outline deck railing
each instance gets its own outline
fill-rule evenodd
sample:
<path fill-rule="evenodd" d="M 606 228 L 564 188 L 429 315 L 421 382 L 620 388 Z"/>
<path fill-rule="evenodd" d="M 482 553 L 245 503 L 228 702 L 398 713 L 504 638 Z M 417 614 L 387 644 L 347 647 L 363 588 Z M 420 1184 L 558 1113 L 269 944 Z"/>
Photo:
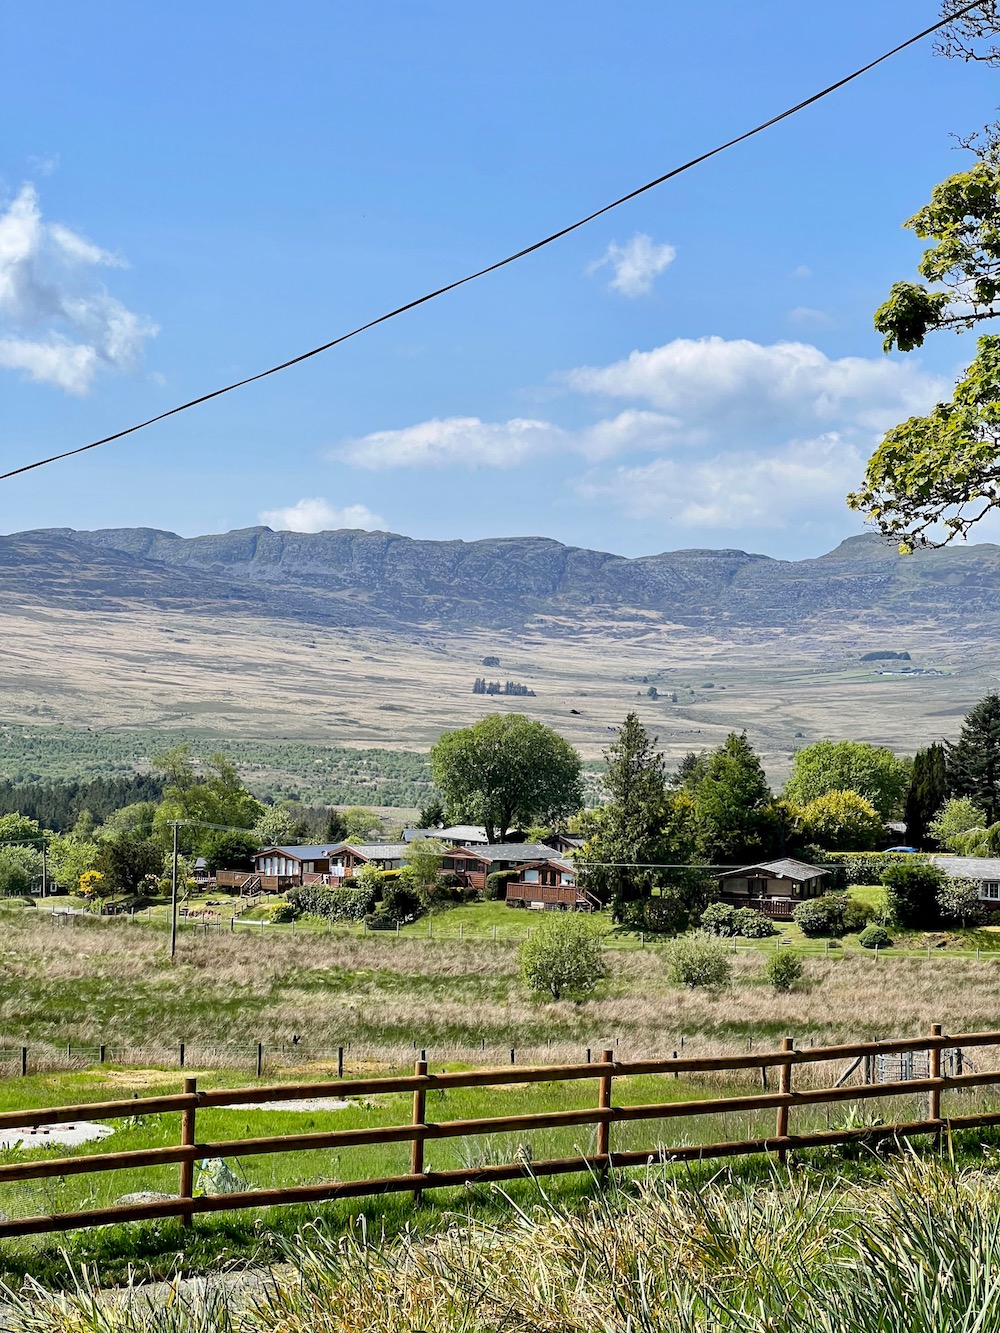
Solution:
<path fill-rule="evenodd" d="M 1000 1031 L 945 1035 L 937 1024 L 928 1036 L 796 1050 L 789 1037 L 778 1051 L 725 1056 L 616 1061 L 608 1049 L 597 1063 L 484 1069 L 432 1074 L 422 1058 L 411 1075 L 199 1091 L 196 1079 L 185 1079 L 183 1093 L 86 1105 L 0 1113 L 0 1130 L 43 1126 L 79 1118 L 106 1120 L 179 1111 L 181 1140 L 176 1146 L 0 1164 L 0 1183 L 174 1164 L 179 1166 L 179 1195 L 165 1200 L 0 1221 L 0 1238 L 174 1216 L 188 1224 L 195 1214 L 408 1192 L 418 1196 L 428 1189 L 589 1171 L 603 1176 L 609 1169 L 773 1153 L 782 1161 L 790 1151 L 1000 1124 L 1000 1110 L 953 1116 L 942 1114 L 942 1095 L 949 1091 L 1000 1084 L 1000 1069 L 943 1075 L 941 1052 L 954 1047 L 1000 1048 Z M 227 1158 L 410 1142 L 411 1170 L 405 1174 L 199 1196 L 194 1195 L 194 1165 L 200 1158 Z M 199 1143 L 196 1117 L 201 1109 L 317 1098 L 350 1098 L 402 1092 L 413 1093 L 413 1119 L 405 1124 Z M 425 1166 L 424 1145 L 441 1139 L 569 1127 L 596 1126 L 595 1152 L 566 1157 L 435 1170 Z M 427 1094 L 431 1091 L 571 1082 L 596 1083 L 596 1103 L 577 1109 L 439 1121 L 427 1119 Z M 657 1140 L 640 1149 L 615 1149 L 613 1126 L 642 1121 L 664 1126 L 695 1116 L 764 1110 L 775 1110 L 774 1135 L 705 1143 L 669 1145 Z M 754 1094 L 616 1105 L 613 1090 L 634 1076 L 720 1073 L 752 1070 L 776 1074 L 777 1089 Z M 798 1107 L 880 1099 L 914 1093 L 928 1096 L 925 1119 L 796 1134 L 789 1118 Z M 860 1086 L 793 1087 L 794 1070 L 805 1065 L 846 1060 L 872 1062 L 877 1056 L 926 1051 L 928 1075 Z"/>

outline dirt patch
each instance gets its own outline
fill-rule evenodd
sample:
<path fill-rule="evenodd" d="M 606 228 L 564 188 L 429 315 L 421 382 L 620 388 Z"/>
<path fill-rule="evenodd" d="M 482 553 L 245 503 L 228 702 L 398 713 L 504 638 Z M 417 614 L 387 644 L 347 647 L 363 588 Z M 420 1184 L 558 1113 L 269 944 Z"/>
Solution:
<path fill-rule="evenodd" d="M 141 1089 L 168 1084 L 175 1085 L 179 1083 L 182 1077 L 207 1077 L 210 1071 L 185 1070 L 183 1075 L 176 1071 L 168 1071 L 152 1069 L 109 1070 L 103 1077 L 106 1085 L 113 1088 L 130 1089 Z"/>

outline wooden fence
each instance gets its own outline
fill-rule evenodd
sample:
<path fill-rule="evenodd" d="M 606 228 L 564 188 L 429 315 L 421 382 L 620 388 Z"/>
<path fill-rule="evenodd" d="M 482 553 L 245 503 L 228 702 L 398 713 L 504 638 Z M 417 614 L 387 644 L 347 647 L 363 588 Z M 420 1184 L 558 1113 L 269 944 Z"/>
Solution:
<path fill-rule="evenodd" d="M 427 1189 L 588 1171 L 602 1177 L 609 1169 L 774 1153 L 783 1162 L 790 1151 L 1000 1124 L 1000 1111 L 953 1116 L 941 1113 L 944 1092 L 1000 1084 L 1000 1069 L 943 1075 L 942 1051 L 952 1048 L 1000 1047 L 1000 1031 L 945 1035 L 937 1024 L 929 1036 L 796 1050 L 792 1038 L 785 1038 L 779 1051 L 726 1056 L 617 1061 L 608 1049 L 596 1063 L 429 1073 L 426 1060 L 417 1060 L 412 1075 L 199 1091 L 196 1079 L 185 1079 L 183 1093 L 77 1106 L 0 1113 L 0 1130 L 44 1126 L 80 1118 L 107 1120 L 165 1112 L 180 1112 L 179 1145 L 0 1165 L 0 1183 L 172 1164 L 179 1164 L 178 1196 L 146 1203 L 0 1221 L 0 1238 L 174 1216 L 189 1224 L 195 1214 L 409 1192 L 417 1198 Z M 409 1142 L 412 1147 L 408 1174 L 213 1195 L 193 1195 L 195 1162 L 202 1158 L 229 1158 Z M 347 1098 L 399 1092 L 413 1093 L 412 1118 L 408 1124 L 215 1142 L 197 1141 L 197 1110 L 310 1098 Z M 441 1139 L 596 1125 L 594 1154 L 436 1170 L 424 1166 L 425 1143 Z M 579 1109 L 434 1122 L 426 1118 L 428 1091 L 565 1082 L 596 1082 L 596 1104 Z M 762 1138 L 670 1146 L 655 1142 L 640 1150 L 615 1150 L 611 1127 L 634 1121 L 673 1122 L 700 1115 L 764 1110 L 775 1110 L 775 1134 Z M 750 1095 L 638 1104 L 615 1104 L 614 1084 L 633 1076 L 722 1073 L 751 1070 L 776 1073 L 778 1089 Z M 921 1120 L 794 1134 L 789 1118 L 795 1107 L 885 1098 L 916 1093 L 927 1094 L 927 1117 Z M 856 1086 L 793 1087 L 797 1067 L 823 1062 L 873 1059 L 925 1051 L 927 1076 Z"/>

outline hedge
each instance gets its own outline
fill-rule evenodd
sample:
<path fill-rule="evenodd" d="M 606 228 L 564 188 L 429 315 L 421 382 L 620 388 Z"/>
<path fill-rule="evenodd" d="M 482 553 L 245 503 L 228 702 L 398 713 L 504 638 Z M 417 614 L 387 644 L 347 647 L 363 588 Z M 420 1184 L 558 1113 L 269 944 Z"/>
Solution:
<path fill-rule="evenodd" d="M 824 868 L 835 872 L 835 884 L 830 887 L 880 884 L 882 873 L 889 865 L 902 862 L 924 862 L 925 858 L 916 854 L 893 852 L 844 852 L 825 854 L 821 863 Z"/>
<path fill-rule="evenodd" d="M 290 889 L 287 893 L 287 899 L 299 912 L 336 922 L 360 922 L 374 907 L 376 899 L 376 890 L 374 886 L 339 887 L 333 888 L 320 885 L 306 885 Z"/>

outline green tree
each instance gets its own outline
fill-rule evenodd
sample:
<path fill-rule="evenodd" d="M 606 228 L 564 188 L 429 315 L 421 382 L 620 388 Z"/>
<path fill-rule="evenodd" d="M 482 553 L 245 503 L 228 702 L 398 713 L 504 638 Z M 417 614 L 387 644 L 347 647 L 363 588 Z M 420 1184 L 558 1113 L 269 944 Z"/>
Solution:
<path fill-rule="evenodd" d="M 657 737 L 651 737 L 634 712 L 629 712 L 615 739 L 605 750 L 606 770 L 603 781 L 608 800 L 599 809 L 585 812 L 582 818 L 586 839 L 576 859 L 587 888 L 606 902 L 613 901 L 617 917 L 623 903 L 647 896 L 658 879 L 653 866 L 672 860 L 667 836 L 668 798 L 664 755 L 657 750 Z"/>
<path fill-rule="evenodd" d="M 953 852 L 958 852 L 965 836 L 971 831 L 984 831 L 988 820 L 985 813 L 973 800 L 967 797 L 954 797 L 945 803 L 928 825 L 928 832 L 935 841 Z"/>
<path fill-rule="evenodd" d="M 937 892 L 937 904 L 942 916 L 946 919 L 957 922 L 963 928 L 982 924 L 986 920 L 985 906 L 979 895 L 979 882 L 971 879 L 946 877 Z"/>
<path fill-rule="evenodd" d="M 804 839 L 830 852 L 873 850 L 884 833 L 884 821 L 870 802 L 856 792 L 833 790 L 811 801 L 798 811 L 798 825 Z"/>
<path fill-rule="evenodd" d="M 189 746 L 183 743 L 155 759 L 153 765 L 169 779 L 162 802 L 156 813 L 155 828 L 158 837 L 166 845 L 171 839 L 170 824 L 175 821 L 190 824 L 180 830 L 181 850 L 202 853 L 211 832 L 205 825 L 214 825 L 251 830 L 264 815 L 265 807 L 242 785 L 236 767 L 226 755 L 215 752 L 200 768 L 191 755 Z"/>
<path fill-rule="evenodd" d="M 330 808 L 327 814 L 323 836 L 323 840 L 328 844 L 333 845 L 342 841 L 347 837 L 347 827 L 340 811 L 335 808 Z"/>
<path fill-rule="evenodd" d="M 900 808 L 910 783 L 910 765 L 887 748 L 874 746 L 865 742 L 823 740 L 803 748 L 795 754 L 791 773 L 784 791 L 786 798 L 803 807 L 832 791 L 852 791 L 867 800 L 884 820 L 890 819 Z"/>
<path fill-rule="evenodd" d="M 100 842 L 94 868 L 103 876 L 103 882 L 108 894 L 133 895 L 137 893 L 148 876 L 160 877 L 164 866 L 164 855 L 162 847 L 155 842 L 128 834 L 123 834 Z"/>
<path fill-rule="evenodd" d="M 694 794 L 694 811 L 698 829 L 699 849 L 705 859 L 716 864 L 745 863 L 776 851 L 781 840 L 781 817 L 768 786 L 760 760 L 748 742 L 746 734 L 734 732 L 710 755 L 705 773 Z"/>
<path fill-rule="evenodd" d="M 101 830 L 102 836 L 114 835 L 125 833 L 142 838 L 148 838 L 152 836 L 157 807 L 156 802 L 139 802 L 125 806 L 111 814 L 103 824 Z"/>
<path fill-rule="evenodd" d="M 37 821 L 17 813 L 11 813 L 0 816 L 0 845 L 25 845 L 39 847 L 45 842 L 45 836 Z"/>
<path fill-rule="evenodd" d="M 444 855 L 447 850 L 445 844 L 435 839 L 418 839 L 407 845 L 403 859 L 413 885 L 425 900 L 430 895 L 436 884 L 443 864 Z"/>
<path fill-rule="evenodd" d="M 896 924 L 907 929 L 932 929 L 939 923 L 938 895 L 946 878 L 936 866 L 913 859 L 889 865 L 882 873 L 882 882 L 886 891 L 886 904 L 889 918 Z"/>
<path fill-rule="evenodd" d="M 200 855 L 204 855 L 209 873 L 213 875 L 220 869 L 240 871 L 250 871 L 253 867 L 253 856 L 261 847 L 256 831 L 242 831 L 207 830 L 200 840 Z"/>
<path fill-rule="evenodd" d="M 922 849 L 928 844 L 930 824 L 948 797 L 948 781 L 945 748 L 941 743 L 937 743 L 917 751 L 914 757 L 911 778 L 904 805 L 907 840 L 915 847 Z"/>
<path fill-rule="evenodd" d="M 291 812 L 280 806 L 266 807 L 254 826 L 253 831 L 259 847 L 294 845 L 302 835 L 301 820 L 297 819 Z"/>
<path fill-rule="evenodd" d="M 344 829 L 343 839 L 358 842 L 365 842 L 382 833 L 382 819 L 376 811 L 363 807 L 352 807 L 340 813 L 341 823 Z"/>
<path fill-rule="evenodd" d="M 7 844 L 0 846 L 0 896 L 15 896 L 31 894 L 41 875 L 41 854 L 31 846 Z"/>
<path fill-rule="evenodd" d="M 520 946 L 519 957 L 522 980 L 530 989 L 546 993 L 556 1000 L 566 997 L 581 998 L 593 991 L 606 974 L 603 952 L 604 929 L 600 921 L 584 914 L 546 912 L 531 931 L 530 937 Z"/>
<path fill-rule="evenodd" d="M 583 804 L 580 757 L 567 741 L 539 722 L 518 714 L 493 714 L 467 728 L 443 734 L 430 753 L 433 781 L 446 800 L 450 816 L 485 825 L 488 842 L 503 841 L 513 827 L 557 820 L 578 810 Z"/>
<path fill-rule="evenodd" d="M 431 798 L 427 805 L 420 810 L 418 816 L 418 827 L 425 829 L 437 828 L 443 826 L 445 818 L 445 812 L 444 805 L 437 796 Z"/>
<path fill-rule="evenodd" d="M 768 958 L 763 970 L 764 979 L 775 991 L 785 993 L 794 989 L 803 980 L 804 970 L 802 962 L 791 952 L 776 951 Z"/>
<path fill-rule="evenodd" d="M 950 401 L 937 403 L 926 416 L 915 416 L 888 431 L 869 462 L 862 487 L 848 497 L 849 506 L 860 511 L 907 554 L 917 545 L 941 545 L 967 535 L 971 527 L 1000 502 L 1000 337 L 989 335 L 978 338 L 976 354 L 959 381 Z M 1000 144 L 989 134 L 971 146 L 979 158 L 969 170 L 952 175 L 933 189 L 930 201 L 904 224 L 921 239 L 931 241 L 917 268 L 925 283 L 897 282 L 875 316 L 875 326 L 884 336 L 884 350 L 912 351 L 934 331 L 969 329 L 1000 316 Z"/>
<path fill-rule="evenodd" d="M 957 741 L 947 747 L 948 786 L 954 796 L 970 798 L 984 812 L 988 825 L 1000 821 L 1000 694 L 992 692 L 979 701 L 966 717 Z"/>
<path fill-rule="evenodd" d="M 88 841 L 81 841 L 70 835 L 53 837 L 49 846 L 49 868 L 52 879 L 72 893 L 78 893 L 81 875 L 94 869 L 99 849 L 96 843 Z"/>

